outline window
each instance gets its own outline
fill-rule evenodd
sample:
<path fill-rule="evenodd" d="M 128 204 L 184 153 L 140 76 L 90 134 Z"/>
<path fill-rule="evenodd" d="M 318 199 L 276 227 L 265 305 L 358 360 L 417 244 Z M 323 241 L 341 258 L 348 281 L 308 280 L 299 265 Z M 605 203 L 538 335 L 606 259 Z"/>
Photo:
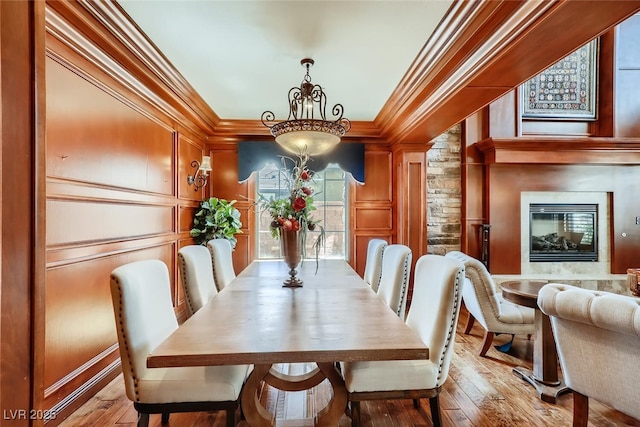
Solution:
<path fill-rule="evenodd" d="M 346 258 L 347 238 L 346 234 L 348 197 L 347 192 L 347 174 L 334 164 L 330 164 L 324 171 L 316 172 L 309 186 L 313 189 L 314 204 L 318 210 L 313 212 L 314 218 L 320 220 L 326 234 L 326 241 L 319 254 L 320 258 Z M 278 166 L 270 163 L 258 172 L 257 192 L 267 198 L 276 197 L 287 197 L 288 189 Z M 258 258 L 277 258 L 281 257 L 279 241 L 271 236 L 269 226 L 271 219 L 267 213 L 260 213 L 257 218 L 258 226 Z M 307 238 L 307 258 L 315 257 L 315 253 L 311 247 L 318 235 L 317 231 L 308 231 Z"/>

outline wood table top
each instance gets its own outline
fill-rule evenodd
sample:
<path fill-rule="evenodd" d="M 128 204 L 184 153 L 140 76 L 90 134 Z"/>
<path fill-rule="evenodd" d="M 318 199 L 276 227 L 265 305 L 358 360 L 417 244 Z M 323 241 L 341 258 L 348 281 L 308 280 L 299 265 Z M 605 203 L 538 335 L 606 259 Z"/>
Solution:
<path fill-rule="evenodd" d="M 208 303 L 180 326 L 174 333 L 149 355 L 146 364 L 151 367 L 194 366 L 244 364 L 257 364 L 375 360 L 428 359 L 428 349 L 418 336 L 382 301 L 344 260 L 321 260 L 316 274 L 316 261 L 305 261 L 299 270 L 298 276 L 305 282 L 301 288 L 284 288 L 281 283 L 288 277 L 288 269 L 282 260 L 255 261 Z"/>
<path fill-rule="evenodd" d="M 521 305 L 533 308 L 538 308 L 537 301 L 539 290 L 548 282 L 531 280 L 518 280 L 516 281 L 509 281 L 501 283 L 502 293 L 503 297 L 507 300 L 515 303 Z"/>

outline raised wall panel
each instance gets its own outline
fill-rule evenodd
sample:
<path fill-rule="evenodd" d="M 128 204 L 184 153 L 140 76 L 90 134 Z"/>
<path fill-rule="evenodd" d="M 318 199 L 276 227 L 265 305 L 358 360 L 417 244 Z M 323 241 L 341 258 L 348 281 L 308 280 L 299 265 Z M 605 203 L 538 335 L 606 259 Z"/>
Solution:
<path fill-rule="evenodd" d="M 467 163 L 462 165 L 462 191 L 464 196 L 462 206 L 462 222 L 461 251 L 480 260 L 481 256 L 481 251 L 480 230 L 481 226 L 484 222 L 484 205 L 485 195 L 483 191 L 484 164 Z"/>
<path fill-rule="evenodd" d="M 413 148 L 406 146 L 394 151 L 396 170 L 396 190 L 397 200 L 396 205 L 397 213 L 396 228 L 397 243 L 403 244 L 409 247 L 412 253 L 411 272 L 413 272 L 416 262 L 421 256 L 427 253 L 427 152 L 432 144 L 426 144 Z M 408 304 L 411 300 L 413 288 L 413 273 L 409 277 L 408 296 Z M 419 151 L 421 147 L 425 151 Z"/>
<path fill-rule="evenodd" d="M 382 238 L 393 244 L 395 237 L 394 210 L 393 201 L 393 157 L 387 145 L 379 146 L 365 146 L 365 185 L 359 184 L 352 180 L 349 187 L 350 195 L 349 218 L 349 263 L 361 276 L 365 269 L 368 241 L 374 238 Z"/>
<path fill-rule="evenodd" d="M 177 231 L 180 233 L 189 233 L 193 226 L 193 220 L 194 216 L 198 209 L 198 207 L 194 206 L 178 206 L 178 227 Z"/>
<path fill-rule="evenodd" d="M 355 200 L 358 202 L 372 201 L 379 202 L 391 202 L 393 198 L 392 195 L 392 157 L 390 151 L 377 151 L 365 150 L 365 185 L 359 184 L 355 186 Z"/>
<path fill-rule="evenodd" d="M 380 229 L 393 230 L 393 217 L 391 208 L 383 207 L 374 208 L 360 207 L 355 208 L 355 230 L 359 231 L 371 229 Z"/>
<path fill-rule="evenodd" d="M 169 195 L 173 193 L 173 131 L 141 114 L 49 57 L 47 61 L 47 136 L 47 176 Z"/>
<path fill-rule="evenodd" d="M 427 246 L 426 241 L 426 175 L 427 161 L 426 150 L 417 152 L 403 151 L 394 153 L 397 157 L 396 163 L 397 167 L 397 187 L 398 201 L 397 205 L 398 215 L 397 225 L 398 229 L 398 242 L 408 246 L 412 249 L 414 260 L 426 253 Z"/>
<path fill-rule="evenodd" d="M 71 262 L 65 265 L 48 269 L 46 274 L 47 288 L 45 299 L 46 332 L 45 337 L 45 375 L 44 380 L 46 407 L 52 408 L 70 394 L 88 378 L 97 375 L 102 366 L 101 361 L 94 358 L 101 355 L 107 356 L 117 342 L 116 327 L 110 290 L 110 274 L 113 269 L 126 263 L 147 259 L 160 259 L 168 266 L 174 287 L 171 271 L 174 261 L 176 248 L 173 243 L 123 253 L 112 256 L 107 255 L 85 261 Z"/>
<path fill-rule="evenodd" d="M 160 206 L 90 201 L 48 200 L 47 205 L 48 218 L 47 237 L 47 246 L 52 246 L 137 238 L 146 236 L 170 233 L 174 232 L 174 206 Z"/>
<path fill-rule="evenodd" d="M 216 150 L 212 153 L 211 158 L 212 165 L 210 189 L 212 196 L 229 200 L 237 200 L 241 201 L 252 200 L 255 198 L 255 194 L 249 194 L 249 186 L 247 182 L 238 183 L 238 158 L 237 147 L 232 149 L 222 150 Z"/>
<path fill-rule="evenodd" d="M 215 147 L 210 151 L 212 166 L 210 192 L 211 196 L 231 200 L 236 200 L 235 206 L 240 212 L 240 219 L 242 223 L 242 233 L 236 235 L 237 245 L 233 253 L 234 268 L 237 274 L 244 269 L 255 257 L 255 234 L 256 226 L 254 201 L 256 197 L 255 190 L 255 173 L 243 183 L 238 183 L 238 154 L 236 145 L 231 146 Z"/>

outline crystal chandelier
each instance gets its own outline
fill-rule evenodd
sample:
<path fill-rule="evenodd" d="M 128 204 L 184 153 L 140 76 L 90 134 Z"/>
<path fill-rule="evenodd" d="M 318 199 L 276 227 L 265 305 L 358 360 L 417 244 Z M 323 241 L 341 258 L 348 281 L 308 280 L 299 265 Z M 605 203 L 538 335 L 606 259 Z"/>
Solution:
<path fill-rule="evenodd" d="M 333 105 L 332 114 L 335 120 L 326 120 L 326 95 L 321 86 L 312 84 L 309 69 L 314 63 L 314 59 L 306 58 L 301 60 L 301 65 L 306 68 L 306 73 L 299 87 L 290 88 L 288 95 L 289 107 L 289 115 L 286 121 L 275 123 L 275 114 L 270 111 L 263 112 L 261 118 L 262 123 L 269 128 L 277 143 L 281 145 L 285 150 L 295 154 L 306 153 L 311 156 L 327 152 L 336 146 L 340 141 L 341 137 L 351 129 L 351 122 L 343 116 L 344 107 L 340 104 Z"/>

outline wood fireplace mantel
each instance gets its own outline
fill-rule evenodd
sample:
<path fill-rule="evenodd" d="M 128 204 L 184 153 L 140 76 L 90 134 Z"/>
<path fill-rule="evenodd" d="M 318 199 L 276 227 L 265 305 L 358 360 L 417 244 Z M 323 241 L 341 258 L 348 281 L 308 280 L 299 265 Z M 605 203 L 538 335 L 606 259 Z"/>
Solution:
<path fill-rule="evenodd" d="M 570 138 L 522 137 L 521 138 L 501 139 L 488 138 L 473 145 L 484 154 L 484 164 L 605 164 L 636 165 L 640 164 L 640 138 L 604 138 L 598 137 Z"/>

